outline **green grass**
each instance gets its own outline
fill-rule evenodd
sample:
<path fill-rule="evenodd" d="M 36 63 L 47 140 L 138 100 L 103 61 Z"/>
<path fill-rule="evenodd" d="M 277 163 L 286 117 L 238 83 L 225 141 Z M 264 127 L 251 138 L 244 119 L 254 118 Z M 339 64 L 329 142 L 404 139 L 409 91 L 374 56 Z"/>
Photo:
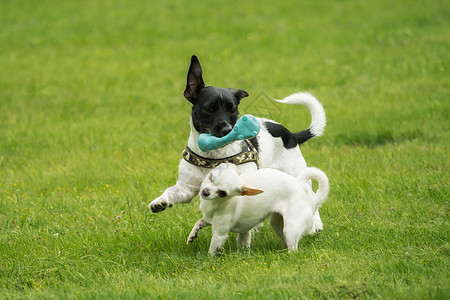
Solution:
<path fill-rule="evenodd" d="M 17 1 L 2 0 L 0 8 L 0 298 L 96 298 L 227 299 L 354 298 L 441 299 L 450 298 L 449 191 L 448 167 L 449 125 L 449 7 L 447 1 L 260 1 L 252 3 L 244 1 L 173 1 Z M 205 228 L 194 245 L 184 245 L 193 223 L 199 218 L 198 199 L 157 214 L 148 213 L 146 205 L 176 181 L 179 156 L 188 136 L 189 104 L 182 96 L 189 60 L 192 53 L 200 56 L 206 84 L 246 89 L 251 96 L 243 101 L 241 112 L 269 116 L 295 131 L 309 126 L 309 115 L 305 108 L 284 106 L 265 101 L 265 97 L 278 98 L 307 89 L 323 103 L 329 120 L 324 136 L 301 145 L 302 151 L 309 165 L 316 166 L 328 173 L 332 187 L 328 202 L 320 209 L 325 228 L 319 235 L 302 238 L 297 254 L 280 250 L 281 244 L 267 224 L 254 238 L 251 251 L 238 251 L 232 235 L 220 257 L 210 258 L 207 253 L 211 231 Z"/>

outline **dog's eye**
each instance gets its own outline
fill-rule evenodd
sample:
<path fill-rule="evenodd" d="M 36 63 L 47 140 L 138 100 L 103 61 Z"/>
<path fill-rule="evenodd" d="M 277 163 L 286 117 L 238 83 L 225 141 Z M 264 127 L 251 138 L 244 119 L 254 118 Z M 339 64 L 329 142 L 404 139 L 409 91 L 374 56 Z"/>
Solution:
<path fill-rule="evenodd" d="M 224 190 L 219 190 L 218 192 L 217 190 L 217 195 L 221 198 L 223 198 L 227 196 L 228 195 L 227 192 L 223 191 Z"/>
<path fill-rule="evenodd" d="M 203 109 L 203 113 L 204 112 L 209 114 L 214 112 L 213 108 L 211 107 L 204 107 Z"/>
<path fill-rule="evenodd" d="M 231 103 L 228 105 L 228 109 L 231 114 L 234 114 L 238 112 L 237 108 L 232 104 Z"/>

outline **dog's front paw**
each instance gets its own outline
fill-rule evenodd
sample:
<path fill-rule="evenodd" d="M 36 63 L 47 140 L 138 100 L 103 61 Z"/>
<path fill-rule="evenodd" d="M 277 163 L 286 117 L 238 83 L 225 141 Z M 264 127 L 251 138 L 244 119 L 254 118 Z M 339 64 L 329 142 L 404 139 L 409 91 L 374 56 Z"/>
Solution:
<path fill-rule="evenodd" d="M 162 211 L 166 209 L 168 207 L 172 207 L 173 205 L 172 203 L 167 200 L 160 197 L 151 202 L 148 206 L 148 207 L 153 213 L 157 213 Z"/>
<path fill-rule="evenodd" d="M 198 230 L 192 230 L 189 236 L 188 237 L 186 244 L 188 245 L 193 242 L 194 242 L 194 241 L 198 236 Z"/>

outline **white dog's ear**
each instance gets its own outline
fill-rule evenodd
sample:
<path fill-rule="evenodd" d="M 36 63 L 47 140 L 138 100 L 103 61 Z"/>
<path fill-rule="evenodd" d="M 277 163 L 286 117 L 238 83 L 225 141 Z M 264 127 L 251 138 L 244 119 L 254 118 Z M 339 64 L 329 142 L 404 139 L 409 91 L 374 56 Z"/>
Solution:
<path fill-rule="evenodd" d="M 241 195 L 246 196 L 254 196 L 263 193 L 264 191 L 257 189 L 251 188 L 246 186 L 242 186 L 241 189 Z"/>
<path fill-rule="evenodd" d="M 213 181 L 213 175 L 211 172 L 208 177 L 208 178 L 212 183 Z"/>

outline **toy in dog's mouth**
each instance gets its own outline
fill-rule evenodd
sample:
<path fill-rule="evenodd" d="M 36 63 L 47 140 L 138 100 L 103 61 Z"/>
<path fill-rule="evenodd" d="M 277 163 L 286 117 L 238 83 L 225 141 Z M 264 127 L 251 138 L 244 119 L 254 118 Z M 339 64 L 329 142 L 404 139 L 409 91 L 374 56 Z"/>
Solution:
<path fill-rule="evenodd" d="M 259 133 L 260 129 L 260 123 L 258 119 L 252 115 L 248 114 L 238 119 L 232 130 L 226 135 L 222 137 L 216 137 L 209 134 L 200 134 L 198 138 L 198 145 L 201 151 L 205 152 L 221 148 L 235 141 L 249 139 L 255 137 Z"/>

